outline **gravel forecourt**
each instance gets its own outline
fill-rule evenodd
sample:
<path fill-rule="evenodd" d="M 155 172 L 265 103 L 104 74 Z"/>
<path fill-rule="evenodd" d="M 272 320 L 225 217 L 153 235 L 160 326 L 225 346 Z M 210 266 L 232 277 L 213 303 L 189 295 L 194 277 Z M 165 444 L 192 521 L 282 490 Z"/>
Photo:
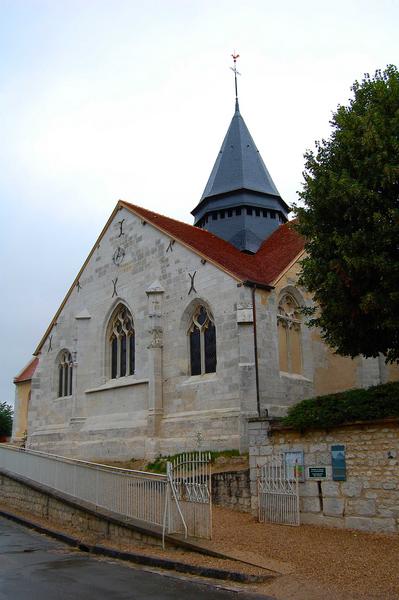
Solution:
<path fill-rule="evenodd" d="M 242 560 L 257 563 L 286 564 L 288 573 L 261 584 L 246 584 L 244 589 L 273 596 L 278 600 L 399 600 L 399 536 L 395 534 L 371 534 L 350 530 L 343 530 L 307 525 L 296 527 L 258 523 L 252 515 L 214 506 L 213 513 L 213 540 L 206 545 L 225 554 L 237 552 Z M 82 533 L 72 527 L 63 526 L 26 514 L 6 506 L 2 508 L 45 526 L 71 534 L 83 541 L 102 544 L 119 549 L 148 555 L 174 559 L 181 562 L 253 574 L 267 574 L 268 570 L 242 562 L 220 559 L 182 550 L 149 546 L 134 542 L 128 545 L 111 542 L 96 534 Z"/>

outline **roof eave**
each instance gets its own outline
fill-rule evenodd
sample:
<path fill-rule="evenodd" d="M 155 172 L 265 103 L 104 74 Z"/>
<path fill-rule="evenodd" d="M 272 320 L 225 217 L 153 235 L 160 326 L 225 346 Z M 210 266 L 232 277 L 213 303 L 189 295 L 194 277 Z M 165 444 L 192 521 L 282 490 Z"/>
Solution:
<path fill-rule="evenodd" d="M 272 285 L 263 283 L 258 281 L 252 280 L 244 280 L 242 285 L 249 287 L 257 289 L 263 289 L 261 290 L 271 291 L 276 288 Z"/>

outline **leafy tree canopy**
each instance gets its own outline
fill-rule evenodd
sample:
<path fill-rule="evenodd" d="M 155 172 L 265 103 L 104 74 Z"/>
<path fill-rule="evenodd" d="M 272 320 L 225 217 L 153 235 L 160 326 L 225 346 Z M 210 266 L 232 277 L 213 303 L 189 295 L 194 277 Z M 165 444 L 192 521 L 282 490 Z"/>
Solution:
<path fill-rule="evenodd" d="M 0 436 L 10 436 L 12 432 L 13 412 L 12 407 L 5 402 L 0 403 Z"/>
<path fill-rule="evenodd" d="M 319 308 L 310 312 L 310 324 L 321 328 L 321 333 L 326 342 L 340 354 L 353 357 L 360 354 L 373 358 L 382 352 L 390 362 L 399 361 L 399 71 L 391 64 L 382 72 L 377 70 L 373 78 L 367 74 L 361 82 L 356 81 L 352 86 L 353 96 L 348 106 L 339 106 L 331 119 L 332 132 L 329 139 L 316 142 L 316 149 L 305 154 L 304 186 L 300 196 L 304 203 L 304 207 L 296 207 L 299 231 L 307 240 L 306 249 L 309 256 L 303 260 L 301 282 L 312 294 Z"/>

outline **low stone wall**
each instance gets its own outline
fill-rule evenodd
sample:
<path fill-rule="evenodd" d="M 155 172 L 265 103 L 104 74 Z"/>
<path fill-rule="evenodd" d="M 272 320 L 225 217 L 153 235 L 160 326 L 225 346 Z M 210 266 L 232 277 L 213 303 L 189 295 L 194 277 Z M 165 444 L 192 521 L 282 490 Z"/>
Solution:
<path fill-rule="evenodd" d="M 244 512 L 251 512 L 251 501 L 250 488 L 249 469 L 238 471 L 233 471 L 217 473 L 212 474 L 212 502 L 216 505 Z"/>
<path fill-rule="evenodd" d="M 33 517 L 38 517 L 61 527 L 65 526 L 78 536 L 84 533 L 94 534 L 99 538 L 128 544 L 134 540 L 145 544 L 158 546 L 162 544 L 161 540 L 138 530 L 127 525 L 119 524 L 116 519 L 106 517 L 79 506 L 75 503 L 57 498 L 56 495 L 39 489 L 40 486 L 31 486 L 19 480 L 0 473 L 0 503 L 9 508 L 11 513 L 15 509 Z"/>
<path fill-rule="evenodd" d="M 380 532 L 399 532 L 399 420 L 392 419 L 381 422 L 372 422 L 342 426 L 329 431 L 311 431 L 304 434 L 288 429 L 277 427 L 269 419 L 250 419 L 249 426 L 250 450 L 250 471 L 252 506 L 253 511 L 257 511 L 257 492 L 256 483 L 258 472 L 257 467 L 263 465 L 270 455 L 301 450 L 304 454 L 305 482 L 299 483 L 301 522 Z M 331 447 L 336 444 L 344 445 L 346 457 L 346 477 L 344 481 L 333 481 Z M 308 467 L 326 467 L 324 480 L 311 480 Z"/>

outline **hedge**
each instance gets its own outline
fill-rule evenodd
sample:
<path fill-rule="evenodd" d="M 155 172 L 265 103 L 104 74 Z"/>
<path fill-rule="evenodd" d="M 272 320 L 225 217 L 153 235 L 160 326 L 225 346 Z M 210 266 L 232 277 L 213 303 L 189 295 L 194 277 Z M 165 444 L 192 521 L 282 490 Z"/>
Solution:
<path fill-rule="evenodd" d="M 311 429 L 329 429 L 347 423 L 358 421 L 369 421 L 393 417 L 399 417 L 399 382 L 394 382 L 363 389 L 355 389 L 335 394 L 320 396 L 302 401 L 290 408 L 287 415 L 282 421 L 283 425 L 288 426 L 300 431 Z"/>

